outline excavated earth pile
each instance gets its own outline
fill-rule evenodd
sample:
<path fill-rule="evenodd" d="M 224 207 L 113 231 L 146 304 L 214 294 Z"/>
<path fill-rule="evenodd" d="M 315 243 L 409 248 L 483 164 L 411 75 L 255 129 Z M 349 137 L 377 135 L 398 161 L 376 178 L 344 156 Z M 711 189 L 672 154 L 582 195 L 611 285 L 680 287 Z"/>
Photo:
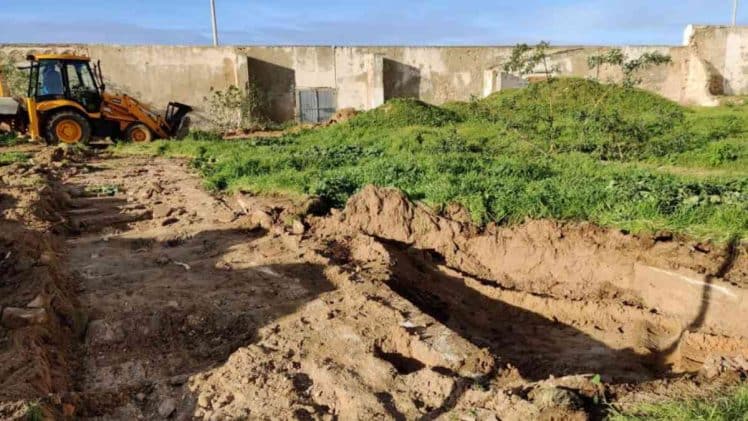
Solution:
<path fill-rule="evenodd" d="M 503 419 L 600 419 L 611 403 L 620 407 L 671 397 L 695 396 L 718 392 L 743 380 L 748 369 L 747 303 L 748 257 L 745 245 L 700 243 L 666 234 L 635 236 L 587 224 L 532 221 L 513 227 L 474 227 L 459 206 L 440 214 L 410 200 L 398 190 L 366 187 L 343 208 L 321 216 L 318 202 L 251 196 L 216 197 L 206 192 L 184 161 L 137 157 L 77 156 L 53 150 L 31 164 L 2 168 L 2 260 L 3 314 L 0 411 L 3 418 L 22 418 L 35 407 L 51 418 L 106 419 Z"/>

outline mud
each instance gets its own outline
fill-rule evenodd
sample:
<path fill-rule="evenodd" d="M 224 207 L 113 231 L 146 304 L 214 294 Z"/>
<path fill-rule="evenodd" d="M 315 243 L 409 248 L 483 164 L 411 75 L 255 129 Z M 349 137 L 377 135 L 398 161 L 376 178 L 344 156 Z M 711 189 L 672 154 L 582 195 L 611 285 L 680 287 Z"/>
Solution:
<path fill-rule="evenodd" d="M 625 407 L 642 401 L 714 393 L 741 381 L 748 369 L 748 333 L 744 327 L 748 265 L 745 244 L 702 244 L 665 233 L 643 238 L 586 224 L 531 221 L 516 227 L 472 227 L 462 208 L 451 206 L 441 215 L 393 190 L 368 187 L 350 200 L 346 208 L 320 217 L 314 200 L 298 204 L 289 199 L 237 195 L 222 197 L 206 192 L 185 161 L 85 153 L 49 148 L 38 153 L 31 164 L 0 168 L 2 224 L 0 266 L 3 309 L 11 309 L 1 328 L 0 414 L 3 418 L 23 418 L 31 405 L 37 405 L 49 419 L 113 419 L 597 419 L 604 416 L 608 402 Z"/>

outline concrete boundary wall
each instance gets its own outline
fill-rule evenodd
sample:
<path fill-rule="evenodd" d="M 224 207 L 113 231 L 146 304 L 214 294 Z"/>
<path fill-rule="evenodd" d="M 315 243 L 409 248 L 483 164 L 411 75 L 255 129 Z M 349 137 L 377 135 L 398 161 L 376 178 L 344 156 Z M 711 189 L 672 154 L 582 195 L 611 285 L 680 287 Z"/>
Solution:
<path fill-rule="evenodd" d="M 101 61 L 109 89 L 127 92 L 158 109 L 163 109 L 168 101 L 174 100 L 192 105 L 197 108 L 198 120 L 212 89 L 222 90 L 232 85 L 243 87 L 250 81 L 268 96 L 272 118 L 281 121 L 297 116 L 296 90 L 311 88 L 333 88 L 337 92 L 337 108 L 371 109 L 394 97 L 413 97 L 435 104 L 484 96 L 502 86 L 496 80 L 513 47 L 351 47 L 329 46 L 253 46 L 205 47 L 80 45 L 0 45 L 0 52 L 21 62 L 28 53 L 64 52 L 89 55 L 92 59 Z M 642 88 L 658 93 L 681 104 L 715 105 L 719 94 L 740 95 L 748 94 L 748 27 L 689 26 L 684 34 L 685 46 L 649 46 L 621 47 L 628 57 L 633 58 L 647 52 L 657 51 L 671 55 L 673 63 L 644 71 Z M 587 67 L 587 57 L 607 51 L 615 47 L 553 47 L 550 58 L 563 75 L 586 77 L 596 76 Z M 603 81 L 620 79 L 621 75 L 613 69 L 602 69 L 599 77 Z"/>

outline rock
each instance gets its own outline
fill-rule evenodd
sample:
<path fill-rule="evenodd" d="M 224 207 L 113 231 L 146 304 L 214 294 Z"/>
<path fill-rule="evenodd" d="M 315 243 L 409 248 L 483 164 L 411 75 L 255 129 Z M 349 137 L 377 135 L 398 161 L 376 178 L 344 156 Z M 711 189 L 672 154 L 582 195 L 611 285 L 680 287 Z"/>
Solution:
<path fill-rule="evenodd" d="M 136 400 L 141 401 L 141 402 L 145 400 L 146 396 L 144 393 L 140 392 L 135 395 Z"/>
<path fill-rule="evenodd" d="M 179 386 L 185 384 L 189 378 L 189 376 L 185 374 L 186 375 L 177 375 L 170 378 L 168 382 L 171 386 Z"/>
<path fill-rule="evenodd" d="M 273 225 L 273 219 L 271 215 L 261 210 L 253 211 L 249 216 L 249 220 L 251 224 L 255 224 L 260 227 L 267 230 L 271 229 Z"/>
<path fill-rule="evenodd" d="M 578 394 L 573 391 L 566 389 L 554 387 L 542 387 L 532 390 L 528 395 L 528 396 L 535 406 L 542 410 L 552 408 L 562 408 L 572 410 L 583 408 L 583 403 Z"/>
<path fill-rule="evenodd" d="M 291 225 L 291 233 L 295 235 L 302 235 L 305 233 L 306 229 L 305 225 L 299 220 L 294 220 Z"/>
<path fill-rule="evenodd" d="M 171 416 L 176 409 L 176 403 L 174 399 L 169 398 L 165 400 L 160 404 L 158 408 L 158 412 L 161 417 L 167 418 Z"/>
<path fill-rule="evenodd" d="M 158 258 L 157 258 L 155 262 L 160 265 L 164 265 L 169 263 L 172 260 L 166 255 L 161 254 Z"/>
<path fill-rule="evenodd" d="M 38 294 L 32 301 L 27 304 L 27 307 L 32 308 L 45 308 L 48 303 L 48 301 L 43 294 Z"/>
<path fill-rule="evenodd" d="M 12 329 L 18 328 L 26 326 L 46 323 L 48 319 L 47 311 L 43 308 L 22 308 L 6 307 L 2 313 L 2 325 L 7 328 Z"/>

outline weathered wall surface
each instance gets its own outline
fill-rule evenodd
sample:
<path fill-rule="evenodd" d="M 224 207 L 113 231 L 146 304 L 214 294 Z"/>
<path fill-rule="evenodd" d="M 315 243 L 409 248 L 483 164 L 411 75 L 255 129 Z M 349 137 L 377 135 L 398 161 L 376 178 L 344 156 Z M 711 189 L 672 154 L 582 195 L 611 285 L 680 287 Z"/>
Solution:
<path fill-rule="evenodd" d="M 105 80 L 109 88 L 127 93 L 148 103 L 158 110 L 164 110 L 169 100 L 190 104 L 202 104 L 204 97 L 210 96 L 211 89 L 224 89 L 231 85 L 243 86 L 247 79 L 246 58 L 237 54 L 234 48 L 169 48 L 153 46 L 133 47 L 102 46 L 94 45 L 87 48 L 92 59 L 101 60 Z"/>
<path fill-rule="evenodd" d="M 688 37 L 687 42 L 696 55 L 711 65 L 710 70 L 721 85 L 722 94 L 731 95 L 748 95 L 748 27 L 712 26 L 694 26 L 687 30 Z"/>
<path fill-rule="evenodd" d="M 280 121 L 291 119 L 297 115 L 296 90 L 308 88 L 334 88 L 337 93 L 337 108 L 370 109 L 393 97 L 413 97 L 436 104 L 454 100 L 468 100 L 474 96 L 484 96 L 502 84 L 494 82 L 511 52 L 512 47 L 383 47 L 289 46 L 190 47 L 148 46 L 66 45 L 46 46 L 32 45 L 0 45 L 0 51 L 20 61 L 29 53 L 56 52 L 86 54 L 101 61 L 109 88 L 126 92 L 161 110 L 171 99 L 197 107 L 199 116 L 212 89 L 221 90 L 233 85 L 244 87 L 249 80 L 268 97 L 271 118 Z M 748 27 L 696 27 L 687 28 L 684 46 L 656 46 L 622 47 L 629 59 L 654 50 L 671 55 L 673 63 L 648 69 L 641 74 L 643 88 L 685 104 L 715 105 L 718 94 L 748 95 Z M 587 56 L 607 52 L 611 47 L 556 47 L 551 50 L 551 65 L 557 66 L 560 74 L 584 77 L 598 77 L 604 81 L 621 79 L 620 71 L 605 68 L 592 72 L 587 65 Z"/>

